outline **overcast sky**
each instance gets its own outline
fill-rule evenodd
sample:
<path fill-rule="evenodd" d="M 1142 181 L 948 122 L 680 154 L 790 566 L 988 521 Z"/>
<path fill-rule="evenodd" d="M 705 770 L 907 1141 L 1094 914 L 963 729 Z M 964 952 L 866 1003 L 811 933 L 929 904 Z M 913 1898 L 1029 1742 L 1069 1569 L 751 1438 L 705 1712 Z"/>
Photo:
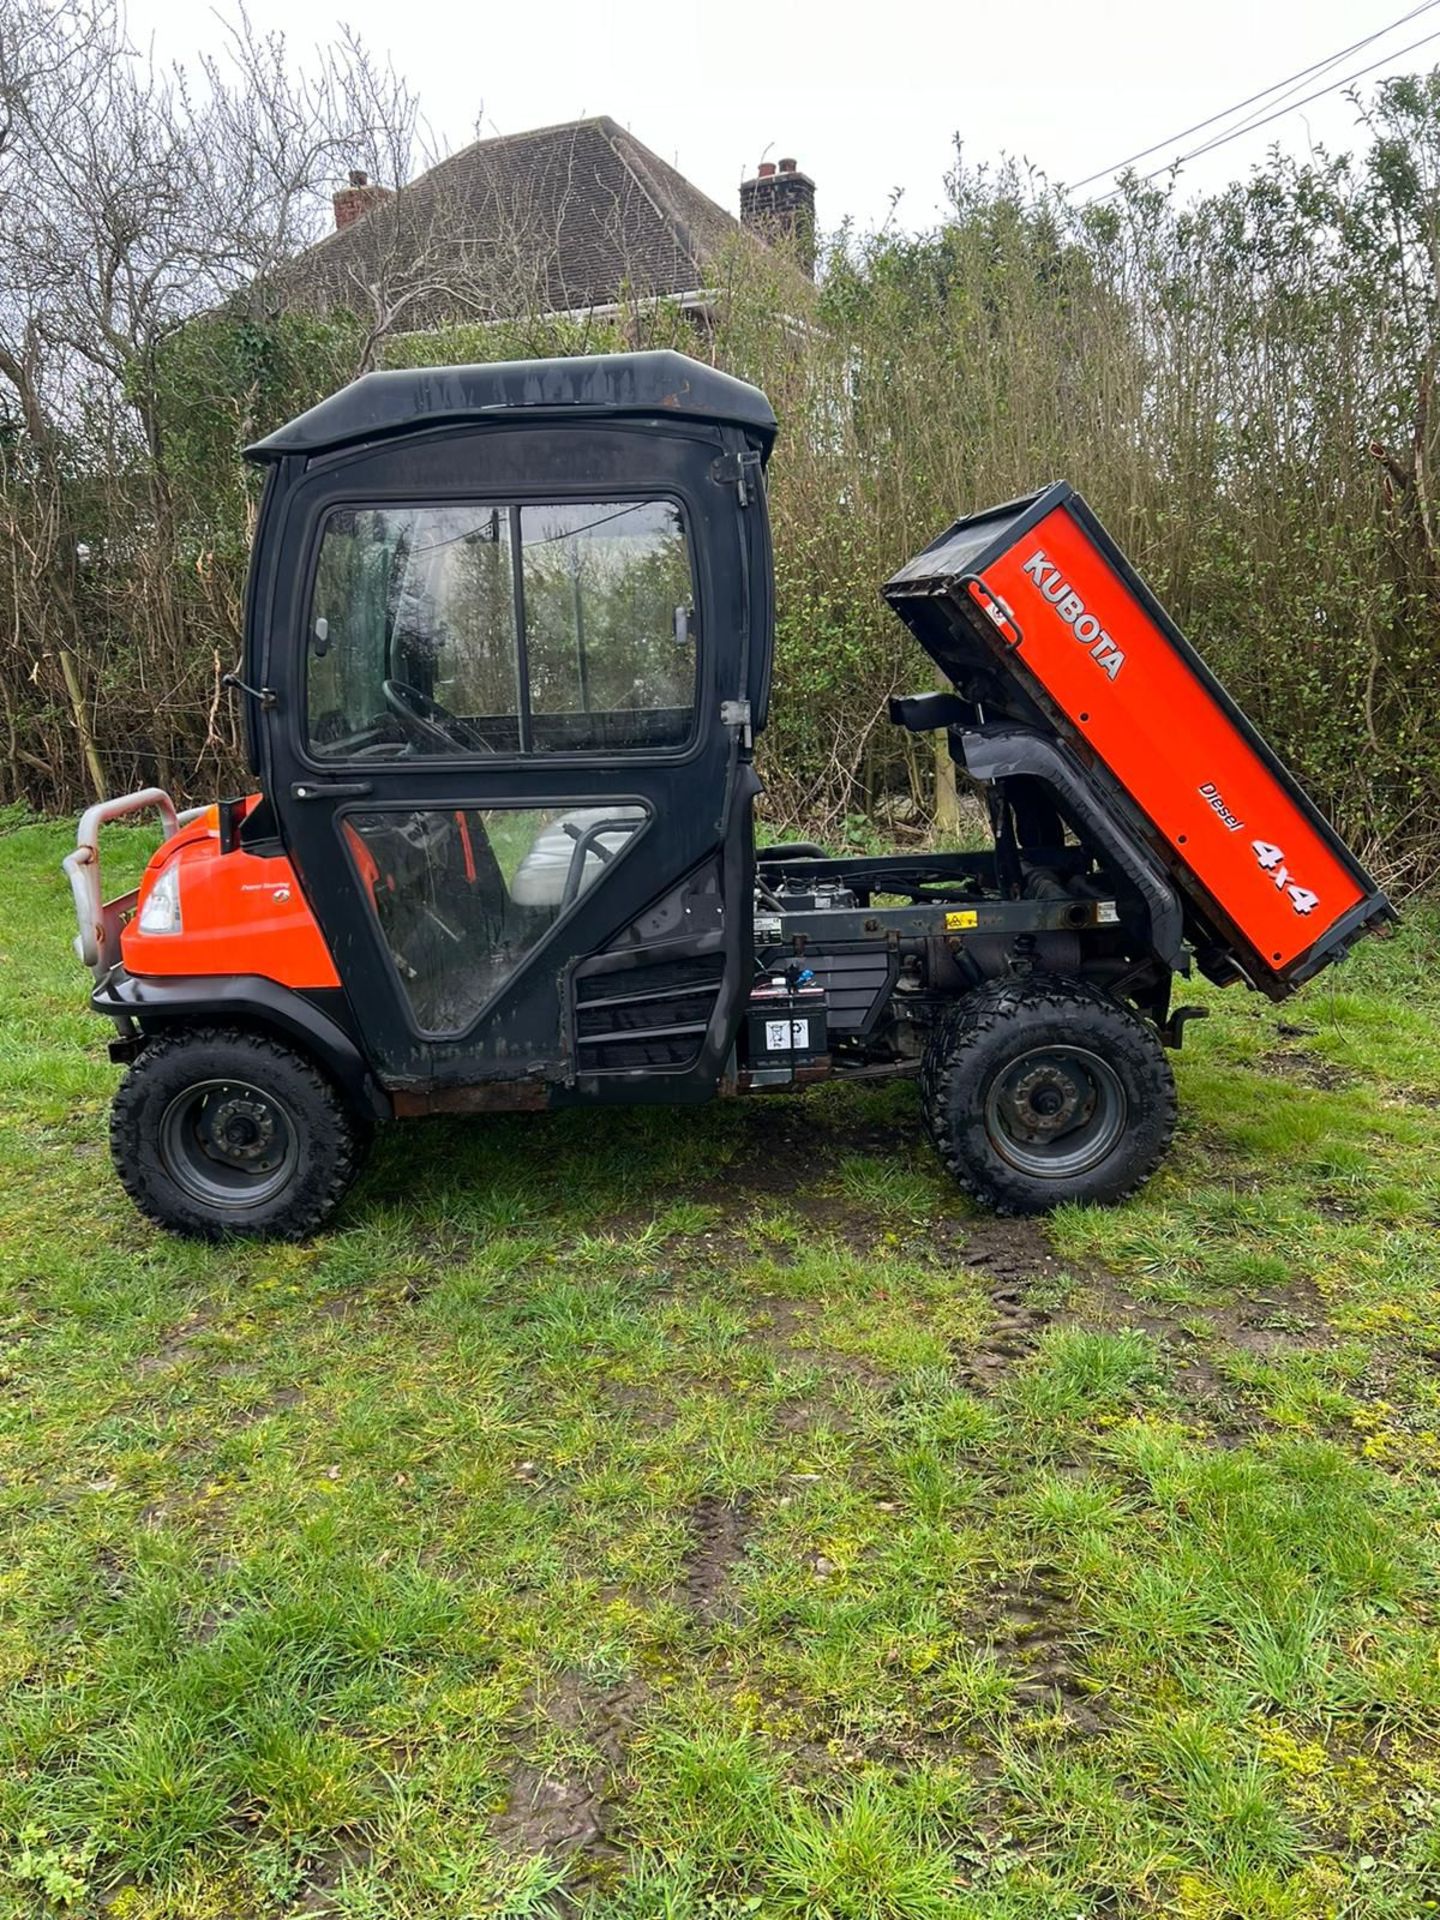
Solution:
<path fill-rule="evenodd" d="M 285 31 L 297 53 L 330 36 L 344 18 L 374 50 L 389 52 L 420 93 L 428 120 L 449 149 L 469 143 L 478 119 L 485 133 L 504 133 L 605 112 L 733 211 L 740 179 L 762 159 L 792 156 L 816 179 L 818 221 L 828 230 L 850 215 L 864 226 L 884 221 L 897 191 L 899 220 L 918 229 L 934 220 L 957 133 L 975 162 L 1010 154 L 1069 184 L 1161 141 L 1141 170 L 1158 166 L 1232 123 L 1176 141 L 1182 130 L 1412 14 L 1410 18 L 1333 68 L 1296 83 L 1295 98 L 1381 60 L 1361 84 L 1440 63 L 1440 37 L 1408 54 L 1401 50 L 1440 29 L 1440 0 L 1100 0 L 1032 0 L 1010 6 L 950 0 L 791 4 L 793 0 L 734 0 L 728 5 L 554 0 L 249 0 L 256 24 Z M 1275 140 L 1295 152 L 1320 142 L 1343 149 L 1361 142 L 1350 104 L 1336 91 L 1191 163 L 1185 179 L 1209 187 L 1246 171 Z M 132 30 L 162 57 L 184 57 L 219 35 L 212 16 L 193 0 L 129 0 Z"/>

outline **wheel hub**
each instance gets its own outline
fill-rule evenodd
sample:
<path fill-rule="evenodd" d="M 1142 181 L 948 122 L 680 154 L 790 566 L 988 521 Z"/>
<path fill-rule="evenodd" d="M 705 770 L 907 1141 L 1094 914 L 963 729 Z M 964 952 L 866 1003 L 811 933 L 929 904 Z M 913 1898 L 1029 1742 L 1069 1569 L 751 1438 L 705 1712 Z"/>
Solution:
<path fill-rule="evenodd" d="M 1010 1165 L 1044 1180 L 1071 1180 L 1101 1164 L 1120 1142 L 1128 1122 L 1128 1102 L 1116 1070 L 1090 1048 L 1059 1041 L 1032 1047 L 1014 1057 L 994 1075 L 985 1094 L 985 1126 L 992 1146 Z"/>
<path fill-rule="evenodd" d="M 211 1146 L 222 1158 L 241 1166 L 250 1166 L 260 1161 L 275 1141 L 276 1119 L 268 1104 L 258 1098 L 237 1094 L 222 1099 L 207 1118 Z"/>
<path fill-rule="evenodd" d="M 173 1097 L 160 1122 L 159 1150 L 168 1174 L 189 1198 L 215 1210 L 245 1212 L 276 1196 L 294 1176 L 301 1162 L 297 1126 L 284 1100 L 269 1090 L 237 1079 L 198 1080 Z"/>
<path fill-rule="evenodd" d="M 1017 1079 L 1009 1090 L 1012 1113 L 1017 1125 L 1034 1137 L 1052 1137 L 1061 1133 L 1077 1119 L 1084 1100 L 1084 1092 L 1076 1079 L 1059 1062 L 1035 1065 Z"/>

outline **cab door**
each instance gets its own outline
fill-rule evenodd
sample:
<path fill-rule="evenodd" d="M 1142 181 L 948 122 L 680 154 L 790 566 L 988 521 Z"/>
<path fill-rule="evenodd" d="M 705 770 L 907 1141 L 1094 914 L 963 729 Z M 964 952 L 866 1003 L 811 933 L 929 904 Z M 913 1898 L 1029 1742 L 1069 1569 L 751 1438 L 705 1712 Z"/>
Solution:
<path fill-rule="evenodd" d="M 285 842 L 325 935 L 375 1069 L 404 1106 L 526 1106 L 590 1099 L 700 1100 L 712 1092 L 732 1040 L 750 975 L 753 777 L 744 714 L 752 614 L 743 495 L 730 478 L 740 437 L 720 427 L 641 422 L 477 427 L 391 442 L 281 475 L 280 554 L 256 650 L 275 700 L 264 725 L 265 771 Z"/>

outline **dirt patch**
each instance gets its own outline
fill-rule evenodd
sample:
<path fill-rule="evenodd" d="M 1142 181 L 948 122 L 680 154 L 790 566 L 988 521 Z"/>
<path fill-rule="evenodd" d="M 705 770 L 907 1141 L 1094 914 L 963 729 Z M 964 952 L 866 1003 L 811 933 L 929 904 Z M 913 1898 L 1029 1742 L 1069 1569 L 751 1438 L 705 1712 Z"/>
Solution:
<path fill-rule="evenodd" d="M 1262 1359 L 1323 1347 L 1330 1339 L 1321 1296 L 1311 1281 L 1301 1277 L 1227 1304 L 1184 1309 L 1193 1326 L 1186 1326 L 1163 1303 L 1136 1301 L 1112 1274 L 1088 1274 L 1085 1310 L 1064 1315 L 1064 1324 L 1140 1331 L 1151 1337 L 1172 1366 L 1172 1386 L 1215 1443 L 1224 1446 L 1247 1445 L 1266 1424 L 1262 1416 L 1248 1405 L 1236 1383 L 1224 1375 L 1216 1363 L 1218 1351 L 1226 1347 Z"/>
<path fill-rule="evenodd" d="M 832 1388 L 840 1383 L 850 1383 L 872 1393 L 886 1393 L 893 1387 L 893 1378 L 861 1354 L 843 1353 L 833 1349 L 818 1349 L 801 1346 L 786 1348 L 785 1357 L 798 1367 L 819 1370 L 825 1374 Z M 845 1417 L 837 1413 L 836 1425 L 846 1425 Z"/>
<path fill-rule="evenodd" d="M 210 1606 L 198 1612 L 191 1621 L 189 1638 L 192 1643 L 199 1646 L 206 1646 L 220 1633 L 229 1616 L 225 1611 Z"/>
<path fill-rule="evenodd" d="M 1053 1318 L 1047 1310 L 1027 1304 L 1023 1288 L 1009 1284 L 992 1289 L 989 1296 L 997 1317 L 985 1338 L 976 1345 L 964 1347 L 957 1356 L 956 1375 L 962 1385 L 975 1392 L 990 1393 L 1006 1372 L 1033 1352 L 1043 1331 Z"/>
<path fill-rule="evenodd" d="M 371 1857 L 371 1847 L 358 1840 L 350 1840 L 328 1851 L 312 1866 L 307 1878 L 306 1886 L 289 1912 L 297 1916 L 338 1916 L 342 1911 L 336 1896 L 347 1876 L 364 1869 Z"/>
<path fill-rule="evenodd" d="M 133 1364 L 134 1375 L 140 1380 L 170 1370 L 182 1364 L 189 1356 L 192 1348 L 210 1330 L 211 1322 L 207 1317 L 196 1315 L 169 1333 L 154 1352 L 140 1357 Z"/>
<path fill-rule="evenodd" d="M 674 1425 L 675 1409 L 672 1401 L 659 1399 L 657 1387 L 650 1382 L 643 1385 L 606 1378 L 599 1384 L 605 1400 L 627 1427 L 647 1432 L 664 1432 Z"/>
<path fill-rule="evenodd" d="M 706 1494 L 697 1501 L 690 1516 L 693 1544 L 685 1562 L 682 1583 L 683 1598 L 692 1615 L 708 1626 L 733 1618 L 736 1610 L 731 1584 L 732 1571 L 743 1554 L 750 1527 L 745 1504 Z"/>
<path fill-rule="evenodd" d="M 155 1530 L 179 1520 L 191 1511 L 189 1499 L 177 1493 L 162 1495 L 145 1505 L 138 1515 L 137 1524 L 142 1529 Z"/>
<path fill-rule="evenodd" d="M 1329 1344 L 1329 1334 L 1322 1297 L 1312 1282 L 1297 1277 L 1280 1287 L 1226 1306 L 1206 1308 L 1206 1316 L 1216 1333 L 1231 1345 L 1261 1358 Z"/>
<path fill-rule="evenodd" d="M 1343 1195 L 1327 1191 L 1320 1191 L 1310 1197 L 1310 1205 L 1322 1218 L 1341 1224 L 1347 1224 L 1361 1218 L 1361 1209 L 1354 1201 Z"/>
<path fill-rule="evenodd" d="M 742 1152 L 725 1168 L 723 1176 L 687 1190 L 683 1198 L 717 1207 L 724 1219 L 738 1218 L 746 1201 L 775 1201 L 808 1223 L 819 1237 L 843 1238 L 855 1252 L 872 1248 L 886 1229 L 886 1220 L 859 1200 L 836 1191 L 836 1176 L 844 1163 L 857 1157 L 890 1160 L 908 1148 L 913 1137 L 909 1130 L 857 1119 L 855 1126 L 819 1125 L 794 1105 L 783 1110 L 760 1103 L 746 1132 Z M 754 1249 L 742 1233 L 717 1225 L 718 1242 L 743 1253 Z M 786 1248 L 776 1247 L 770 1253 L 779 1265 L 791 1258 Z"/>
<path fill-rule="evenodd" d="M 980 1269 L 997 1280 L 1028 1278 L 1038 1276 L 1053 1278 L 1061 1268 L 1039 1223 L 1032 1219 L 980 1216 L 964 1223 L 959 1258 L 964 1265 Z"/>
<path fill-rule="evenodd" d="M 1088 1278 L 1089 1310 L 1080 1316 L 1066 1315 L 1067 1320 L 1113 1329 L 1123 1328 L 1144 1331 L 1182 1363 L 1198 1367 L 1209 1338 L 1261 1358 L 1325 1346 L 1330 1338 L 1321 1294 L 1311 1281 L 1301 1276 L 1267 1288 L 1265 1292 L 1221 1304 L 1211 1302 L 1184 1310 L 1196 1325 L 1185 1326 L 1164 1303 L 1136 1301 L 1112 1275 L 1093 1275 Z"/>
<path fill-rule="evenodd" d="M 768 1107 L 759 1101 L 746 1129 L 740 1151 L 725 1167 L 723 1176 L 703 1183 L 684 1197 L 721 1207 L 728 1214 L 734 1211 L 738 1194 L 765 1195 L 795 1201 L 815 1185 L 817 1173 L 827 1169 L 841 1153 L 856 1150 L 856 1135 L 815 1128 L 799 1110 Z"/>
<path fill-rule="evenodd" d="M 593 1768 L 576 1775 L 553 1775 L 521 1762 L 511 1771 L 506 1809 L 492 1823 L 492 1833 L 498 1847 L 522 1857 L 542 1853 L 566 1857 L 594 1847 L 604 1838 L 607 1821 L 602 1775 Z"/>
<path fill-rule="evenodd" d="M 530 1693 L 522 1703 L 536 1735 L 552 1732 L 584 1747 L 586 1753 L 559 1765 L 521 1756 L 508 1771 L 505 1809 L 492 1822 L 491 1833 L 498 1846 L 519 1857 L 543 1853 L 566 1860 L 582 1855 L 598 1860 L 617 1851 L 607 1839 L 616 1807 L 610 1795 L 623 1770 L 629 1739 L 649 1697 L 640 1682 L 602 1689 L 580 1675 L 560 1675 L 544 1693 Z"/>
<path fill-rule="evenodd" d="M 1274 1049 L 1258 1056 L 1251 1064 L 1254 1069 L 1285 1078 L 1322 1091 L 1331 1091 L 1354 1085 L 1356 1075 L 1305 1049 Z"/>
<path fill-rule="evenodd" d="M 284 1387 L 252 1406 L 236 1411 L 230 1423 L 234 1429 L 242 1430 L 271 1416 L 294 1408 L 303 1402 L 304 1396 L 302 1390 L 296 1387 Z"/>
<path fill-rule="evenodd" d="M 855 1424 L 851 1416 L 829 1401 L 801 1397 L 787 1402 L 777 1410 L 776 1421 L 781 1432 L 798 1435 L 811 1435 L 824 1432 L 843 1433 L 853 1431 Z"/>
<path fill-rule="evenodd" d="M 813 1305 L 783 1297 L 766 1295 L 756 1299 L 755 1305 L 768 1322 L 763 1331 L 768 1339 L 791 1352 L 795 1351 L 810 1330 L 816 1312 Z"/>
<path fill-rule="evenodd" d="M 1409 1087 L 1398 1087 L 1393 1090 L 1393 1097 L 1402 1104 L 1419 1106 L 1432 1110 L 1440 1109 L 1440 1090 Z"/>
<path fill-rule="evenodd" d="M 1236 1448 L 1249 1445 L 1265 1425 L 1263 1418 L 1241 1395 L 1234 1382 L 1224 1376 L 1198 1343 L 1177 1366 L 1172 1382 L 1185 1405 L 1187 1416 L 1201 1428 L 1209 1441 L 1222 1448 Z"/>
<path fill-rule="evenodd" d="M 879 1392 L 890 1385 L 890 1378 L 864 1356 L 813 1346 L 817 1303 L 765 1295 L 754 1302 L 768 1324 L 756 1330 L 786 1363 L 825 1375 L 831 1381 L 846 1380 Z M 829 1423 L 840 1428 L 849 1424 L 847 1418 L 836 1409 Z M 788 1418 L 782 1415 L 782 1425 L 789 1426 Z"/>

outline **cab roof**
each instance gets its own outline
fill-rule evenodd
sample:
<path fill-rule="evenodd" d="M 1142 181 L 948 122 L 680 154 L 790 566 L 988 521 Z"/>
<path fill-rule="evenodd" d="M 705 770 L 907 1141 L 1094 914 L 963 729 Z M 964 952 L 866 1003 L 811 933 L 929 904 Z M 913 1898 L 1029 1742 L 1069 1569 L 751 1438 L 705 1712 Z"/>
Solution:
<path fill-rule="evenodd" d="M 472 420 L 541 415 L 612 417 L 661 414 L 739 425 L 768 452 L 778 426 L 768 399 L 758 388 L 682 354 L 665 350 L 373 372 L 361 377 L 245 450 L 248 458 L 259 462 L 313 455 L 354 443 Z"/>

